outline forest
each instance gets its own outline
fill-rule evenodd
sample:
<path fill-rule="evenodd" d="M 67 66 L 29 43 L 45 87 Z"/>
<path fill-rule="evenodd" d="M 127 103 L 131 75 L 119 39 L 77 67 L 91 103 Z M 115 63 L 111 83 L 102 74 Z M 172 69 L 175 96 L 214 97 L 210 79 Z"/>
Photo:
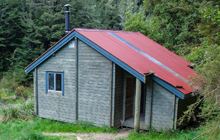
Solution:
<path fill-rule="evenodd" d="M 2 113 L 4 123 L 1 124 L 1 116 L 0 119 L 0 127 L 6 130 L 0 130 L 0 139 L 6 138 L 8 133 L 16 131 L 9 127 L 13 124 L 11 120 L 17 121 L 17 119 L 28 120 L 34 113 L 27 111 L 25 113 L 19 110 L 29 110 L 34 106 L 28 102 L 33 102 L 32 97 L 32 88 L 33 80 L 31 74 L 25 74 L 24 70 L 26 66 L 65 35 L 64 28 L 64 5 L 68 3 L 71 5 L 71 12 L 70 16 L 71 28 L 88 28 L 136 31 L 140 32 L 193 63 L 194 69 L 200 74 L 202 78 L 195 79 L 195 83 L 199 83 L 201 87 L 197 102 L 191 105 L 179 122 L 196 122 L 196 126 L 185 126 L 183 132 L 175 132 L 179 135 L 186 135 L 185 131 L 192 131 L 189 138 L 184 137 L 181 139 L 220 139 L 220 0 L 1 0 L 0 3 L 0 106 L 16 103 L 21 105 L 23 101 L 26 105 L 13 108 L 14 105 L 0 109 L 0 117 Z M 43 138 L 34 135 L 32 139 Z M 137 134 L 133 134 L 130 139 L 134 139 Z M 30 138 L 25 136 L 20 139 Z M 21 134 L 16 133 L 15 137 Z M 94 129 L 98 131 L 99 127 Z M 193 131 L 197 131 L 195 135 Z M 35 120 L 39 123 L 40 120 Z M 43 122 L 46 124 L 50 122 Z M 192 129 L 191 127 L 197 127 Z"/>

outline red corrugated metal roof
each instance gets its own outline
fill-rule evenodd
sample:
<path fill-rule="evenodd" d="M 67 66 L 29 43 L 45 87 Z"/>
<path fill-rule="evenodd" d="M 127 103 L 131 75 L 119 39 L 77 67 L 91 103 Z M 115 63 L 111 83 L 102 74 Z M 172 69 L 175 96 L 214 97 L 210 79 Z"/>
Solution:
<path fill-rule="evenodd" d="M 192 93 L 192 89 L 190 83 L 191 78 L 196 75 L 195 71 L 189 67 L 190 63 L 185 60 L 181 57 L 170 51 L 164 47 L 152 40 L 142 34 L 138 32 L 113 31 L 112 31 L 110 30 L 79 29 L 74 30 L 87 38 L 114 56 L 119 59 L 138 72 L 142 74 L 151 73 L 153 72 L 156 76 L 176 87 L 179 86 L 183 87 L 177 89 L 186 94 Z"/>

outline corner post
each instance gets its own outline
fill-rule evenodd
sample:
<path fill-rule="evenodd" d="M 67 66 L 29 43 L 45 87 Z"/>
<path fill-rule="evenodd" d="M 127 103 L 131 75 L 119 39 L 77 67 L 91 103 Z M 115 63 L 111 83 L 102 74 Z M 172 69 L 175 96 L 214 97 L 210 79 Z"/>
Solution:
<path fill-rule="evenodd" d="M 34 79 L 33 77 L 34 81 L 34 90 L 35 104 L 35 111 L 36 115 L 39 115 L 38 99 L 38 70 L 36 67 L 34 70 Z"/>
<path fill-rule="evenodd" d="M 136 83 L 135 96 L 135 107 L 134 122 L 134 129 L 136 132 L 139 131 L 140 127 L 140 110 L 141 96 L 141 81 L 138 79 L 136 79 Z"/>

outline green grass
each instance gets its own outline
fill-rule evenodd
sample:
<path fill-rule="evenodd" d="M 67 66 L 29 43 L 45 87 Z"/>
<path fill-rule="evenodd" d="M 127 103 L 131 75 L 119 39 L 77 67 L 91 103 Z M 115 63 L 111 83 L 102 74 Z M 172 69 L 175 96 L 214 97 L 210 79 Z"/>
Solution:
<path fill-rule="evenodd" d="M 6 140 L 10 139 L 15 140 L 24 140 L 28 139 L 35 140 L 64 140 L 71 139 L 68 137 L 47 137 L 42 135 L 42 132 L 71 132 L 75 133 L 104 132 L 113 133 L 117 132 L 117 129 L 115 129 L 107 127 L 97 127 L 90 124 L 84 123 L 70 124 L 72 123 L 65 123 L 57 121 L 47 120 L 49 119 L 34 118 L 33 120 L 25 121 L 13 120 L 15 121 L 10 121 L 6 123 L 0 123 L 0 139 L 2 140 Z M 200 131 L 199 129 L 194 129 L 196 130 L 181 131 L 167 132 L 160 132 L 150 131 L 139 133 L 131 132 L 129 135 L 128 140 L 190 140 L 194 138 L 198 135 Z M 199 138 L 199 140 L 205 140 L 204 136 L 203 139 Z M 75 137 L 70 138 L 75 139 Z"/>
<path fill-rule="evenodd" d="M 133 132 L 129 134 L 128 140 L 191 140 L 196 137 L 199 133 L 199 130 L 189 130 L 187 131 L 182 131 L 166 132 L 158 132 L 152 131 L 139 133 Z M 199 138 L 198 140 L 203 140 L 203 139 Z M 204 139 L 205 140 L 205 139 L 203 136 Z"/>
<path fill-rule="evenodd" d="M 50 139 L 54 140 L 61 139 L 66 139 L 64 138 L 50 137 L 46 137 L 42 135 L 42 132 L 81 132 L 85 133 L 94 132 L 109 132 L 113 133 L 117 130 L 112 128 L 106 127 L 97 127 L 90 124 L 84 123 L 70 124 L 72 123 L 65 123 L 57 121 L 47 120 L 49 119 L 34 118 L 33 120 L 25 121 L 21 121 L 17 120 L 11 121 L 4 123 L 0 123 L 0 140 L 11 140 L 29 139 L 33 140 Z"/>
<path fill-rule="evenodd" d="M 35 130 L 47 132 L 113 132 L 111 133 L 116 132 L 116 129 L 111 128 L 107 127 L 97 127 L 91 124 L 87 123 L 78 123 L 74 124 L 61 122 L 57 121 L 50 120 L 46 119 L 36 118 L 33 120 L 25 123 L 32 124 Z"/>

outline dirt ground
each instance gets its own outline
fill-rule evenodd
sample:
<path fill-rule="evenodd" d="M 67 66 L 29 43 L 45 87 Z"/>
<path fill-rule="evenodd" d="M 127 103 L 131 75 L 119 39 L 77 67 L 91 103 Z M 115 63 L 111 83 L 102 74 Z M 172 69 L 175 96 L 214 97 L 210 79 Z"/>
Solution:
<path fill-rule="evenodd" d="M 48 136 L 67 137 L 76 137 L 77 140 L 118 140 L 122 139 L 127 138 L 129 133 L 132 130 L 124 128 L 126 129 L 122 129 L 117 133 L 43 133 L 43 135 Z"/>

